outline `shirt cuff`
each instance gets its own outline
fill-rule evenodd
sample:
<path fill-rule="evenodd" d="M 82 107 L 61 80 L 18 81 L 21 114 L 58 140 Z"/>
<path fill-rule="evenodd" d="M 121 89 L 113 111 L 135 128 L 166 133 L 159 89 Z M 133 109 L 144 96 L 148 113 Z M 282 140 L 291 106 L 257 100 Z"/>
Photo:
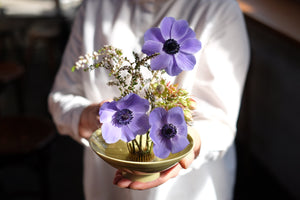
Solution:
<path fill-rule="evenodd" d="M 194 123 L 193 128 L 197 131 L 200 136 L 201 142 L 200 154 L 193 162 L 190 167 L 192 169 L 198 169 L 205 163 L 210 161 L 214 161 L 218 159 L 223 157 L 226 152 L 233 142 L 235 134 L 235 131 L 226 124 L 218 121 L 205 120 L 201 120 Z"/>

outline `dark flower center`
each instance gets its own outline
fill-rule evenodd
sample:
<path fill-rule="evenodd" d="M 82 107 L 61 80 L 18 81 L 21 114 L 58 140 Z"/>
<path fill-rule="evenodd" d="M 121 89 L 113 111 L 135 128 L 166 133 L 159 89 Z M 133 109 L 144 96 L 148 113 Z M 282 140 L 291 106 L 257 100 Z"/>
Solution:
<path fill-rule="evenodd" d="M 116 126 L 121 125 L 126 125 L 130 123 L 133 118 L 133 116 L 132 111 L 131 111 L 128 109 L 123 109 L 121 110 L 116 112 L 113 117 L 113 122 Z"/>
<path fill-rule="evenodd" d="M 164 44 L 163 49 L 167 54 L 177 54 L 175 53 L 179 52 L 180 46 L 177 42 L 177 41 L 173 39 L 170 39 L 166 40 Z"/>
<path fill-rule="evenodd" d="M 169 139 L 173 137 L 177 134 L 177 130 L 175 126 L 172 124 L 165 124 L 162 129 L 161 132 L 161 133 L 165 138 Z"/>

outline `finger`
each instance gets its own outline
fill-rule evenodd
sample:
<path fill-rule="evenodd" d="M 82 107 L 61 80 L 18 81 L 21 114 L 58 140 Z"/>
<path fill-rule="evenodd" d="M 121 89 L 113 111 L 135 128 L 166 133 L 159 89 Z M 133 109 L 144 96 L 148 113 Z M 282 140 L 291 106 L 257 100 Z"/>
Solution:
<path fill-rule="evenodd" d="M 182 159 L 179 163 L 180 164 L 182 168 L 187 169 L 191 164 L 195 158 L 195 156 L 194 152 L 190 152 L 187 156 Z"/>
<path fill-rule="evenodd" d="M 119 170 L 117 170 L 115 174 L 114 181 L 113 179 L 113 184 L 115 184 L 115 185 L 123 178 L 122 175 L 121 171 Z"/>
<path fill-rule="evenodd" d="M 182 168 L 187 169 L 191 164 L 194 160 L 196 158 L 197 158 L 200 152 L 201 144 L 201 140 L 199 135 L 196 130 L 191 127 L 189 127 L 189 132 L 193 138 L 194 142 L 194 147 L 192 152 L 191 152 L 184 158 L 179 162 L 182 167 Z"/>
<path fill-rule="evenodd" d="M 122 177 L 116 177 L 114 180 L 114 184 L 121 188 L 130 188 L 130 186 L 132 183 L 132 181 L 128 179 L 126 179 L 121 176 Z"/>
<path fill-rule="evenodd" d="M 95 119 L 95 121 L 94 125 L 96 128 L 97 129 L 101 128 L 102 123 L 101 125 L 100 121 L 100 117 L 98 114 Z"/>
<path fill-rule="evenodd" d="M 153 188 L 158 186 L 168 181 L 168 180 L 177 176 L 182 168 L 181 167 L 179 164 L 176 165 L 170 169 L 167 170 L 163 172 L 162 171 L 159 178 L 153 181 L 149 182 L 141 182 L 135 181 L 137 182 L 132 182 L 128 187 L 128 188 L 138 190 L 143 190 Z"/>
<path fill-rule="evenodd" d="M 113 184 L 114 184 L 121 188 L 128 188 L 129 186 L 132 182 L 133 181 L 124 178 L 122 174 L 122 171 L 121 170 L 117 170 L 115 176 L 114 181 L 113 179 Z"/>

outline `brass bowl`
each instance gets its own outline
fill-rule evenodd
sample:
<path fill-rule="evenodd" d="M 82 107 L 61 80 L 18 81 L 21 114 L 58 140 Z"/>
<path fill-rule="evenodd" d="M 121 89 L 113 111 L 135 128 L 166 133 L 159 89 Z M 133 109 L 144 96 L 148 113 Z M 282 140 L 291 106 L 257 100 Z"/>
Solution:
<path fill-rule="evenodd" d="M 193 138 L 188 134 L 188 139 L 190 143 L 185 149 L 179 152 L 174 154 L 170 154 L 167 158 L 163 159 L 156 157 L 151 161 L 146 162 L 142 162 L 132 161 L 128 159 L 129 151 L 128 151 L 126 142 L 120 140 L 113 144 L 107 144 L 102 137 L 101 129 L 99 129 L 93 133 L 89 140 L 90 145 L 94 152 L 106 162 L 115 168 L 123 171 L 123 176 L 131 180 L 135 181 L 146 182 L 154 180 L 159 177 L 160 172 L 164 171 L 170 168 L 179 162 L 183 158 L 192 150 L 194 145 Z"/>

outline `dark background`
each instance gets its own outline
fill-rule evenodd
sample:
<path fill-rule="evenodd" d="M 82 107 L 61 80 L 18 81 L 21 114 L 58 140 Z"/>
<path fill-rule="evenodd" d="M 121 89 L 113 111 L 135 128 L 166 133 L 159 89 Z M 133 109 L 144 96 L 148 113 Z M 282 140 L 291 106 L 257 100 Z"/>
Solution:
<path fill-rule="evenodd" d="M 300 47 L 299 43 L 265 26 L 254 20 L 247 17 L 246 19 L 251 45 L 252 57 L 243 97 L 238 124 L 237 140 L 236 138 L 238 154 L 238 165 L 236 191 L 236 199 L 300 199 L 300 174 L 298 170 L 300 169 L 300 152 L 299 148 L 300 140 L 300 127 L 299 123 L 300 117 Z"/>
<path fill-rule="evenodd" d="M 29 117 L 50 122 L 50 127 L 33 125 L 37 132 L 46 133 L 53 129 L 55 134 L 43 144 L 28 151 L 16 154 L 1 152 L 0 157 L 0 198 L 5 200 L 14 199 L 23 200 L 46 199 L 61 200 L 66 199 L 83 200 L 82 181 L 82 147 L 68 137 L 57 134 L 53 126 L 47 107 L 47 97 L 52 85 L 69 33 L 72 22 L 73 16 L 66 17 L 58 11 L 54 15 L 39 17 L 0 17 L 0 63 L 11 61 L 20 65 L 24 68 L 24 73 L 17 78 L 0 84 L 0 119 L 13 116 Z M 246 20 L 251 46 L 251 63 L 245 87 L 238 125 L 237 140 L 238 160 L 237 181 L 235 192 L 235 200 L 260 199 L 276 199 L 293 200 L 300 199 L 300 172 L 300 152 L 298 148 L 300 142 L 299 129 L 300 109 L 298 104 L 300 100 L 300 43 L 276 31 L 247 16 Z M 14 128 L 20 126 L 21 122 L 16 120 L 11 124 Z M 5 135 L 2 126 L 0 135 Z M 19 141 L 19 137 L 14 139 Z"/>

